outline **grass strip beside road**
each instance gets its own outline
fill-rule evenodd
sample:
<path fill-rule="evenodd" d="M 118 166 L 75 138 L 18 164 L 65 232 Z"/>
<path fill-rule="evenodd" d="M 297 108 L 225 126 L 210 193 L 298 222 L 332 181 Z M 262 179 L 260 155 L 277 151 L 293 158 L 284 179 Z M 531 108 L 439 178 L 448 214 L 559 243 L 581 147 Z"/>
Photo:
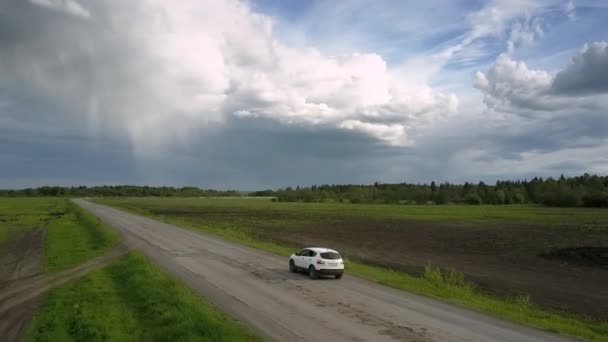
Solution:
<path fill-rule="evenodd" d="M 552 312 L 542 309 L 530 302 L 528 297 L 519 297 L 511 299 L 497 298 L 477 291 L 471 286 L 465 282 L 461 274 L 457 272 L 444 272 L 428 266 L 422 278 L 385 268 L 368 265 L 347 259 L 347 273 L 395 288 L 416 293 L 492 314 L 497 317 L 549 331 L 593 341 L 608 341 L 608 322 L 600 322 L 559 312 Z M 98 200 L 102 204 L 107 204 L 168 223 L 216 235 L 228 240 L 283 256 L 288 256 L 298 247 L 281 245 L 255 238 L 253 230 L 232 228 L 228 225 L 205 224 L 187 218 L 156 215 L 145 209 L 135 206 L 117 202 Z"/>
<path fill-rule="evenodd" d="M 50 222 L 47 227 L 47 235 L 45 243 L 45 255 L 43 269 L 45 273 L 51 273 L 71 268 L 85 261 L 89 260 L 106 252 L 120 240 L 120 235 L 114 230 L 106 226 L 97 218 L 84 210 L 75 204 L 64 199 L 65 203 L 65 209 L 62 215 Z"/>
<path fill-rule="evenodd" d="M 133 252 L 104 268 L 90 273 L 85 277 L 53 290 L 45 297 L 26 334 L 26 341 L 161 341 L 240 341 L 261 340 L 239 323 L 222 313 L 216 308 L 202 299 L 183 284 L 167 275 L 140 253 Z"/>

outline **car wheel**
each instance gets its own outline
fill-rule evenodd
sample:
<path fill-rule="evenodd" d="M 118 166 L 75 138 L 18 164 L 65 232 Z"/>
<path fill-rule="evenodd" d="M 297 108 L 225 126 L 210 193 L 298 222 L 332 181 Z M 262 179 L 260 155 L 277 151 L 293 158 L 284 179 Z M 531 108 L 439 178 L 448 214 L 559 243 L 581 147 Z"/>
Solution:
<path fill-rule="evenodd" d="M 297 269 L 295 265 L 293 260 L 290 260 L 289 264 L 289 268 L 290 272 L 295 273 L 297 272 Z"/>
<path fill-rule="evenodd" d="M 337 274 L 336 276 L 335 274 L 335 279 L 341 279 L 342 278 L 342 274 Z"/>
<path fill-rule="evenodd" d="M 309 268 L 309 277 L 312 279 L 316 279 L 318 278 L 318 274 L 315 268 L 311 265 Z"/>

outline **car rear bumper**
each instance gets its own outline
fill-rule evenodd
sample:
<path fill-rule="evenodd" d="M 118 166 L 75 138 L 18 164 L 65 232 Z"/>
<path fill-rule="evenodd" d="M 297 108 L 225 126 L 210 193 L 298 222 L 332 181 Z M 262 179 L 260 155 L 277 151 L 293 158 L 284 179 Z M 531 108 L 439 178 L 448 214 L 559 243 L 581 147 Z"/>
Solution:
<path fill-rule="evenodd" d="M 320 269 L 316 272 L 320 275 L 340 275 L 344 273 L 344 269 Z"/>

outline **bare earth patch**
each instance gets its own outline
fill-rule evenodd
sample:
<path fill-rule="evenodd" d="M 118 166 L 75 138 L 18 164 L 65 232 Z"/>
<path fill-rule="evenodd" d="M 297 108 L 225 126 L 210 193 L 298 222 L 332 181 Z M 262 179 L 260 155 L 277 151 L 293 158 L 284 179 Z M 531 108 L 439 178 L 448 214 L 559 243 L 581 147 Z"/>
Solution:
<path fill-rule="evenodd" d="M 44 241 L 44 237 L 46 233 L 46 228 L 40 227 L 22 233 L 7 241 L 0 248 L 0 295 L 15 284 L 20 282 L 40 275 Z M 31 319 L 36 309 L 36 301 L 34 299 L 23 302 L 20 306 L 7 311 L 0 311 L 0 335 L 4 341 L 14 341 L 18 340 L 27 324 Z"/>
<path fill-rule="evenodd" d="M 388 267 L 414 274 L 421 274 L 427 264 L 446 269 L 454 269 L 465 274 L 466 279 L 483 291 L 501 296 L 512 297 L 520 295 L 530 295 L 532 301 L 544 307 L 580 314 L 602 320 L 608 320 L 608 268 L 606 262 L 608 255 L 606 247 L 575 247 L 607 242 L 596 237 L 575 236 L 578 232 L 568 231 L 549 231 L 544 227 L 537 227 L 530 225 L 500 223 L 476 224 L 455 224 L 429 221 L 401 220 L 361 220 L 355 221 L 308 224 L 287 229 L 263 228 L 258 232 L 264 238 L 290 245 L 313 245 L 330 246 L 338 249 L 348 257 L 373 265 Z M 540 254 L 551 244 L 560 246 L 547 256 Z"/>
<path fill-rule="evenodd" d="M 44 238 L 47 230 L 43 226 L 35 229 L 29 230 L 16 236 L 5 243 L 0 249 L 2 253 L 0 256 L 0 289 L 12 281 L 34 276 L 41 272 L 41 264 L 43 252 Z"/>

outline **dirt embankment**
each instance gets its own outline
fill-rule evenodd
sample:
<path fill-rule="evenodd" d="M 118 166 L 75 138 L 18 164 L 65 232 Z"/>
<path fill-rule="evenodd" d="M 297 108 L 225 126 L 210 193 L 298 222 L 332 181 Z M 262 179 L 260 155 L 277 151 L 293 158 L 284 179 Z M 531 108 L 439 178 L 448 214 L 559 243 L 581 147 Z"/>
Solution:
<path fill-rule="evenodd" d="M 4 293 L 9 288 L 20 282 L 40 275 L 41 271 L 41 264 L 43 253 L 44 239 L 46 232 L 46 228 L 42 227 L 24 232 L 5 242 L 0 248 L 0 294 Z M 5 341 L 14 341 L 18 340 L 27 324 L 31 320 L 36 308 L 36 301 L 32 299 L 24 302 L 19 306 L 6 311 L 0 311 L 0 337 Z"/>

